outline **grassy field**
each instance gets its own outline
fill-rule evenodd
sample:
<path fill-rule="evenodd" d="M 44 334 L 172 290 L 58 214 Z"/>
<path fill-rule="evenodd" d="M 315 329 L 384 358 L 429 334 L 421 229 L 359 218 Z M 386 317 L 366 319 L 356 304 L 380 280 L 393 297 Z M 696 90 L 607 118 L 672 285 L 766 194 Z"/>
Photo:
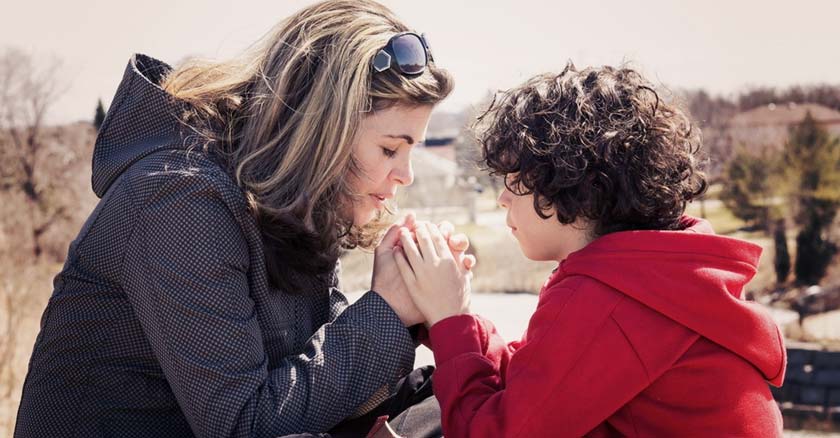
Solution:
<path fill-rule="evenodd" d="M 0 386 L 0 436 L 12 437 L 15 419 L 29 359 L 39 328 L 40 317 L 52 291 L 52 278 L 61 270 L 61 264 L 35 264 L 13 270 L 8 266 L 0 266 L 0 332 Z"/>
<path fill-rule="evenodd" d="M 696 201 L 688 205 L 685 213 L 695 217 L 703 217 L 712 224 L 717 234 L 730 235 L 737 232 L 746 225 L 742 220 L 735 217 L 719 200 L 714 199 L 705 201 L 705 209 L 700 201 Z M 705 210 L 705 217 L 703 214 Z"/>

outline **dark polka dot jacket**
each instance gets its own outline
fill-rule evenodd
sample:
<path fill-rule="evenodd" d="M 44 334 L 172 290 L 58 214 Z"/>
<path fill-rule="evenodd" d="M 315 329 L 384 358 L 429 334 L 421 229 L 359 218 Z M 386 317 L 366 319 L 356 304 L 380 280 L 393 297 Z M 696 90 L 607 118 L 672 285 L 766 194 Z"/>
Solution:
<path fill-rule="evenodd" d="M 285 291 L 269 286 L 259 230 L 248 210 L 243 192 L 215 160 L 198 150 L 188 151 L 189 137 L 175 118 L 178 105 L 157 85 L 170 66 L 149 57 L 136 54 L 130 61 L 94 147 L 92 187 L 101 200 L 70 247 L 64 269 L 54 278 L 54 292 L 44 313 L 25 382 L 16 425 L 15 437 L 273 437 L 290 433 L 325 431 L 347 417 L 367 411 L 386 398 L 398 379 L 412 369 L 415 343 L 391 308 L 376 293 L 369 292 L 351 306 L 337 289 L 337 275 L 310 278 L 288 271 L 305 290 Z"/>

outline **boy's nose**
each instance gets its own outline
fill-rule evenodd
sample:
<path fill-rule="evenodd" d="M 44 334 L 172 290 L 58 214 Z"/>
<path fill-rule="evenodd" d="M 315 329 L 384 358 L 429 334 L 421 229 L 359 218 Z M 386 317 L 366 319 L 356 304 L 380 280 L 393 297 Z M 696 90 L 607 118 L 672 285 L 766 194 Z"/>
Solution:
<path fill-rule="evenodd" d="M 502 207 L 507 209 L 510 205 L 511 196 L 512 196 L 511 192 L 505 187 L 501 192 L 498 198 L 497 199 L 497 203 Z"/>

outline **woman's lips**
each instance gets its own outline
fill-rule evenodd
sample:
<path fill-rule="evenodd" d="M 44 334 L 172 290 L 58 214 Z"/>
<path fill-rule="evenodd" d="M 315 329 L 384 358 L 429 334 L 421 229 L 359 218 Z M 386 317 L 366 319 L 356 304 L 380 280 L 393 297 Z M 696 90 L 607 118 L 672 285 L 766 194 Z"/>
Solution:
<path fill-rule="evenodd" d="M 384 195 L 372 194 L 368 196 L 370 196 L 377 208 L 382 208 L 385 206 L 385 202 L 388 197 Z"/>

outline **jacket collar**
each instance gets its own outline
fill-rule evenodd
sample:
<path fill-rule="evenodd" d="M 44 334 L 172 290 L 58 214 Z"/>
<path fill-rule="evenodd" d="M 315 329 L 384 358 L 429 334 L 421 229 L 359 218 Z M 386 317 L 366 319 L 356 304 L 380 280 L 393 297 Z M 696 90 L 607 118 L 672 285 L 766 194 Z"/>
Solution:
<path fill-rule="evenodd" d="M 184 109 L 186 104 L 175 100 L 160 87 L 161 81 L 172 68 L 166 63 L 142 54 L 135 54 L 129 61 L 108 113 L 100 129 L 94 148 L 92 166 L 92 188 L 96 195 L 101 198 L 116 179 L 135 162 L 152 153 L 160 150 L 184 148 L 182 129 L 178 116 Z"/>

